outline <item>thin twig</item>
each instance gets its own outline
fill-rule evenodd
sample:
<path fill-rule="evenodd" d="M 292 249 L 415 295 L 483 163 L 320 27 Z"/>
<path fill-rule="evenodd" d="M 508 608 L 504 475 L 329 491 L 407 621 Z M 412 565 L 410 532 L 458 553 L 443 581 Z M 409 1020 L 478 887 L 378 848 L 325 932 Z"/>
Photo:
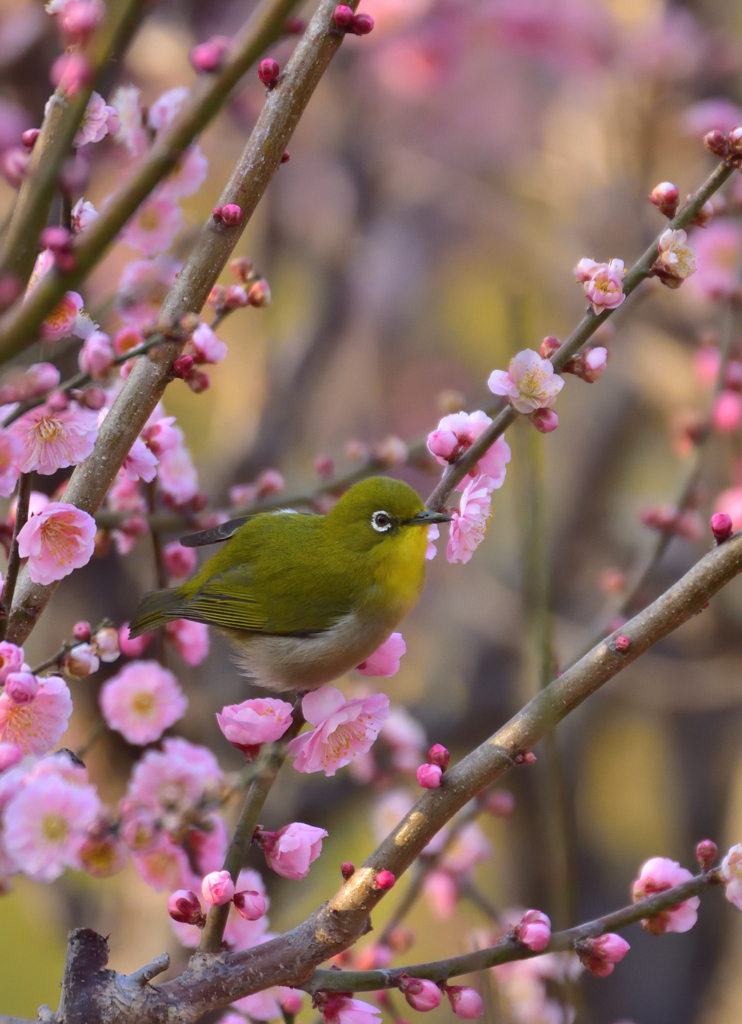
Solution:
<path fill-rule="evenodd" d="M 4 639 L 7 631 L 21 561 L 18 544 L 18 536 L 28 520 L 29 505 L 32 486 L 33 473 L 21 473 L 18 480 L 18 489 L 15 518 L 2 597 L 2 610 L 0 616 L 0 639 Z"/>

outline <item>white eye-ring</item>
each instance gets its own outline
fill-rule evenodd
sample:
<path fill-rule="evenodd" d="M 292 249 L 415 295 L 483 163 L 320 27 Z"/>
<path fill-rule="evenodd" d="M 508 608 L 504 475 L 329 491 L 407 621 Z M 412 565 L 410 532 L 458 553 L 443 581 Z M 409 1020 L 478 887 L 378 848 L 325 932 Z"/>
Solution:
<path fill-rule="evenodd" d="M 374 513 L 371 518 L 371 523 L 374 529 L 378 532 L 387 532 L 392 526 L 392 517 L 385 511 L 381 510 Z"/>

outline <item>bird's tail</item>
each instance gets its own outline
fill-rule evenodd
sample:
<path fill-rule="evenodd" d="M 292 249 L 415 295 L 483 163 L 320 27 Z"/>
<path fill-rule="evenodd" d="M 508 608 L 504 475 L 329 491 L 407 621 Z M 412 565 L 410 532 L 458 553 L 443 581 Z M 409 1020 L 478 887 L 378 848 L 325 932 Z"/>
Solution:
<path fill-rule="evenodd" d="M 185 607 L 179 589 L 167 589 L 156 591 L 147 595 L 141 600 L 134 619 L 129 626 L 129 638 L 134 638 L 144 633 L 162 626 L 168 622 L 182 618 Z"/>

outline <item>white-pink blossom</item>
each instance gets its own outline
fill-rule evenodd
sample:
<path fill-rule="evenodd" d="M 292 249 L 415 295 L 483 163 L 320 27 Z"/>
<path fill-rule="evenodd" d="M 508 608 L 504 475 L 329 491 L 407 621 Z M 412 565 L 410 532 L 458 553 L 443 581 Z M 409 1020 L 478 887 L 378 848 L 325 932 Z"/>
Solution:
<path fill-rule="evenodd" d="M 99 219 L 99 214 L 92 202 L 80 198 L 72 209 L 72 226 L 75 234 L 79 234 L 89 229 Z"/>
<path fill-rule="evenodd" d="M 586 257 L 579 261 L 574 270 L 576 279 L 583 283 L 584 290 L 596 315 L 600 314 L 603 310 L 616 308 L 622 304 L 625 298 L 623 290 L 623 280 L 625 273 L 624 262 L 619 259 L 613 259 L 606 263 L 598 263 Z"/>
<path fill-rule="evenodd" d="M 456 460 L 470 448 L 472 444 L 493 421 L 483 411 L 479 410 L 472 413 L 460 412 L 444 416 L 440 421 L 436 430 L 429 434 L 427 440 L 428 448 L 442 466 Z M 470 479 L 480 474 L 486 474 L 491 478 L 493 489 L 501 487 L 506 477 L 506 466 L 511 458 L 511 449 L 502 436 L 497 438 L 466 476 L 457 485 L 458 489 L 463 490 Z"/>
<path fill-rule="evenodd" d="M 175 169 L 168 177 L 160 189 L 160 194 L 170 199 L 181 199 L 193 195 L 198 191 L 205 180 L 208 172 L 208 160 L 198 145 L 191 145 L 179 161 Z"/>
<path fill-rule="evenodd" d="M 163 493 L 177 506 L 185 504 L 191 500 L 198 492 L 198 479 L 197 472 L 189 451 L 185 445 L 184 436 L 178 426 L 171 428 L 179 434 L 179 444 L 175 447 L 170 447 L 161 453 L 158 480 Z"/>
<path fill-rule="evenodd" d="M 659 238 L 658 249 L 659 255 L 657 261 L 663 271 L 672 278 L 680 282 L 696 272 L 696 257 L 694 251 L 687 243 L 687 235 L 685 231 L 679 229 L 675 230 L 667 229 Z"/>
<path fill-rule="evenodd" d="M 135 765 L 125 800 L 125 808 L 142 807 L 149 808 L 157 814 L 165 810 L 181 811 L 190 807 L 201 799 L 206 791 L 222 786 L 224 776 L 212 752 L 204 747 L 193 744 L 183 739 L 174 737 L 163 740 L 162 750 L 149 750 Z"/>
<path fill-rule="evenodd" d="M 136 260 L 128 264 L 122 275 L 116 298 L 116 309 L 127 324 L 142 328 L 151 324 L 156 318 L 169 289 L 173 284 L 180 265 L 169 256 L 162 255 L 151 259 Z"/>
<path fill-rule="evenodd" d="M 169 248 L 183 226 L 183 213 L 181 207 L 173 200 L 160 194 L 144 202 L 122 233 L 121 241 L 133 248 L 140 250 L 147 256 L 154 256 Z"/>
<path fill-rule="evenodd" d="M 87 564 L 93 554 L 96 529 L 95 520 L 87 513 L 69 504 L 58 502 L 50 502 L 46 509 L 38 515 L 31 517 L 18 534 L 19 552 L 22 558 L 28 558 L 28 571 L 33 582 L 45 585 L 64 578 L 74 570 Z"/>
<path fill-rule="evenodd" d="M 131 480 L 142 480 L 149 483 L 155 478 L 159 461 L 157 457 L 141 438 L 136 438 L 123 463 L 122 470 Z"/>
<path fill-rule="evenodd" d="M 425 556 L 426 560 L 431 560 L 437 555 L 437 550 L 435 546 L 435 542 L 440 536 L 440 530 L 438 524 L 432 524 L 427 531 L 427 544 Z"/>
<path fill-rule="evenodd" d="M 98 432 L 97 413 L 72 402 L 66 408 L 58 411 L 46 404 L 33 409 L 17 419 L 8 427 L 8 431 L 17 442 L 18 450 L 16 465 L 20 472 L 27 473 L 35 471 L 43 475 L 50 475 L 60 469 L 75 465 L 84 460 L 92 452 Z"/>
<path fill-rule="evenodd" d="M 648 896 L 663 892 L 693 878 L 691 872 L 668 858 L 654 857 L 643 864 L 638 878 L 634 882 L 632 888 L 632 896 L 634 903 Z M 700 904 L 700 898 L 694 896 L 669 909 L 642 921 L 642 926 L 651 933 L 657 935 L 667 932 L 684 932 L 690 930 L 697 921 L 697 909 Z"/>
<path fill-rule="evenodd" d="M 389 700 L 385 694 L 377 694 L 347 702 L 340 690 L 331 686 L 324 686 L 307 694 L 302 700 L 302 710 L 305 718 L 314 728 L 293 739 L 288 746 L 289 754 L 296 758 L 294 766 L 299 772 L 308 773 L 323 771 L 328 776 L 334 775 L 337 769 L 349 763 L 357 756 L 368 751 L 378 736 L 383 721 L 389 716 Z"/>
<path fill-rule="evenodd" d="M 114 364 L 115 356 L 114 348 L 110 338 L 105 332 L 95 330 L 86 338 L 78 356 L 78 364 L 82 372 L 88 374 L 95 380 L 100 380 L 104 379 Z"/>
<path fill-rule="evenodd" d="M 536 409 L 552 407 L 565 381 L 559 375 L 554 373 L 552 364 L 548 359 L 544 359 L 535 351 L 528 349 L 517 354 L 511 361 L 507 372 L 498 370 L 493 371 L 488 381 L 489 388 L 495 394 L 507 396 L 516 410 L 523 413 L 530 413 Z"/>
<path fill-rule="evenodd" d="M 725 884 L 725 898 L 734 905 L 738 910 L 742 910 L 742 844 L 737 844 L 728 850 L 722 861 L 719 872 L 721 878 Z"/>
<path fill-rule="evenodd" d="M 131 156 L 135 158 L 139 157 L 146 151 L 148 140 L 143 118 L 143 114 L 139 101 L 139 91 L 134 85 L 122 85 L 117 88 L 111 98 L 112 104 L 117 111 L 120 124 L 120 128 L 115 137 L 115 141 L 125 146 Z"/>
<path fill-rule="evenodd" d="M 449 530 L 449 537 L 446 553 L 447 559 L 450 563 L 461 562 L 465 563 L 470 560 L 474 551 L 484 539 L 487 527 L 487 521 L 491 515 L 491 491 L 489 477 L 481 475 L 470 482 L 462 493 L 458 510 L 453 512 Z"/>
<path fill-rule="evenodd" d="M 105 683 L 101 690 L 99 699 L 102 713 L 107 725 L 121 733 L 128 742 L 139 745 L 144 745 L 158 740 L 164 731 L 182 717 L 187 709 L 188 703 L 175 676 L 155 661 L 133 661 Z"/>
<path fill-rule="evenodd" d="M 79 148 L 88 144 L 100 142 L 108 134 L 115 135 L 121 127 L 116 109 L 106 104 L 102 96 L 94 91 L 91 95 L 79 127 L 73 141 L 73 147 Z"/>
<path fill-rule="evenodd" d="M 260 831 L 257 837 L 269 867 L 282 877 L 292 880 L 300 880 L 307 875 L 311 864 L 321 853 L 323 840 L 328 834 L 325 830 L 299 822 L 294 822 L 275 832 Z"/>
<path fill-rule="evenodd" d="M 392 633 L 386 641 L 362 663 L 356 667 L 356 671 L 364 675 L 379 677 L 388 677 L 396 674 L 399 670 L 401 657 L 406 653 L 406 644 L 401 633 Z"/>
<path fill-rule="evenodd" d="M 17 869 L 35 880 L 49 882 L 60 876 L 67 867 L 80 867 L 79 854 L 89 830 L 97 819 L 101 808 L 100 801 L 94 788 L 89 785 L 71 784 L 59 775 L 51 775 L 30 781 L 8 804 L 4 813 L 4 839 L 6 851 L 15 863 Z"/>
<path fill-rule="evenodd" d="M 227 345 L 219 339 L 209 325 L 205 323 L 200 323 L 194 332 L 187 347 L 186 351 L 190 351 L 197 363 L 217 364 L 227 356 Z"/>
<path fill-rule="evenodd" d="M 176 87 L 161 94 L 149 108 L 149 124 L 158 133 L 170 127 L 184 105 L 188 101 L 190 93 L 189 89 L 185 87 Z"/>
<path fill-rule="evenodd" d="M 333 994 L 328 995 L 322 1006 L 322 1016 L 324 1024 L 380 1024 L 381 1018 L 381 1011 L 375 1006 L 344 994 Z"/>
<path fill-rule="evenodd" d="M 285 701 L 275 698 L 254 698 L 235 705 L 226 705 L 216 716 L 220 728 L 226 739 L 233 745 L 241 749 L 275 741 L 282 737 L 292 722 L 292 705 Z"/>
<path fill-rule="evenodd" d="M 37 694 L 34 700 L 24 705 L 17 705 L 5 694 L 0 695 L 0 741 L 14 743 L 28 754 L 43 755 L 53 748 L 67 729 L 67 724 L 73 708 L 69 688 L 60 677 L 52 676 L 40 680 Z"/>

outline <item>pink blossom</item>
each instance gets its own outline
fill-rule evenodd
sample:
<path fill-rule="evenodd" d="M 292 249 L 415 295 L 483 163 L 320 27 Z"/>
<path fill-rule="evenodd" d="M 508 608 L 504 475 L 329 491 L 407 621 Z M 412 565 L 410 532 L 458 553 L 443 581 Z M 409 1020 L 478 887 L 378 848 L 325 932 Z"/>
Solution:
<path fill-rule="evenodd" d="M 0 741 L 0 774 L 8 769 L 13 767 L 19 763 L 24 756 L 24 752 L 22 748 L 15 743 L 4 741 Z"/>
<path fill-rule="evenodd" d="M 185 547 L 177 540 L 166 545 L 163 550 L 163 563 L 169 575 L 174 579 L 183 579 L 187 577 L 195 570 L 197 558 L 194 548 Z"/>
<path fill-rule="evenodd" d="M 469 987 L 455 986 L 447 986 L 446 991 L 452 1009 L 456 1016 L 465 1019 L 475 1019 L 484 1015 L 484 1007 L 481 997 L 475 989 Z"/>
<path fill-rule="evenodd" d="M 140 327 L 146 327 L 155 320 L 179 269 L 179 264 L 169 256 L 158 256 L 153 259 L 136 260 L 127 265 L 122 275 L 116 298 L 116 307 L 124 322 Z"/>
<path fill-rule="evenodd" d="M 364 675 L 380 677 L 388 677 L 394 675 L 398 672 L 401 658 L 406 652 L 406 644 L 401 633 L 392 633 L 388 639 L 372 654 L 366 660 L 356 667 L 356 671 Z"/>
<path fill-rule="evenodd" d="M 227 345 L 219 339 L 209 325 L 201 322 L 194 332 L 190 340 L 189 346 L 193 351 L 194 358 L 197 363 L 217 364 L 227 356 Z"/>
<path fill-rule="evenodd" d="M 114 364 L 115 352 L 109 336 L 101 331 L 93 331 L 85 340 L 78 356 L 78 363 L 81 371 L 89 375 L 96 380 L 104 379 Z"/>
<path fill-rule="evenodd" d="M 226 739 L 240 750 L 280 739 L 292 723 L 292 706 L 288 702 L 275 698 L 254 698 L 235 705 L 227 705 L 216 715 L 219 726 Z"/>
<path fill-rule="evenodd" d="M 427 1012 L 434 1009 L 441 1003 L 441 992 L 437 985 L 429 980 L 403 977 L 399 983 L 399 990 L 403 993 L 408 1004 L 418 1012 Z"/>
<path fill-rule="evenodd" d="M 742 233 L 739 226 L 730 220 L 722 219 L 714 222 L 703 231 L 694 235 L 696 272 L 689 285 L 699 296 L 708 299 L 724 298 L 729 296 L 735 288 L 737 269 L 742 251 Z"/>
<path fill-rule="evenodd" d="M 9 673 L 20 671 L 24 661 L 24 654 L 23 649 L 7 641 L 2 641 L 0 644 L 0 683 L 4 683 Z"/>
<path fill-rule="evenodd" d="M 742 424 L 742 397 L 738 392 L 729 390 L 722 390 L 715 398 L 711 414 L 712 426 L 718 433 L 727 434 L 737 432 Z"/>
<path fill-rule="evenodd" d="M 441 868 L 447 872 L 459 875 L 469 875 L 476 864 L 486 860 L 492 855 L 492 846 L 476 822 L 472 822 L 462 828 L 452 845 L 446 852 L 440 864 Z"/>
<path fill-rule="evenodd" d="M 391 705 L 387 719 L 382 725 L 380 736 L 382 740 L 392 751 L 392 761 L 395 767 L 403 771 L 414 771 L 421 760 L 422 752 L 426 744 L 426 735 L 423 726 L 403 707 L 399 705 Z"/>
<path fill-rule="evenodd" d="M 116 479 L 107 496 L 107 504 L 114 511 L 138 513 L 145 514 L 147 510 L 147 505 L 138 482 L 131 476 L 120 470 Z"/>
<path fill-rule="evenodd" d="M 425 556 L 426 560 L 431 560 L 437 555 L 437 550 L 434 542 L 440 537 L 440 531 L 437 524 L 429 525 L 427 532 L 427 546 Z"/>
<path fill-rule="evenodd" d="M 68 291 L 43 321 L 40 328 L 41 337 L 47 341 L 56 341 L 62 338 L 71 336 L 75 333 L 78 322 L 78 315 L 83 307 L 82 297 L 74 291 Z"/>
<path fill-rule="evenodd" d="M 17 459 L 20 453 L 20 444 L 16 436 L 12 433 L 0 428 L 0 496 L 9 497 L 13 491 L 18 478 Z"/>
<path fill-rule="evenodd" d="M 144 127 L 143 114 L 139 101 L 139 90 L 132 85 L 123 85 L 118 87 L 111 98 L 112 104 L 117 111 L 120 124 L 120 128 L 115 137 L 116 142 L 125 146 L 131 156 L 137 158 L 144 153 L 148 145 L 147 133 Z"/>
<path fill-rule="evenodd" d="M 229 872 L 224 870 L 210 872 L 204 878 L 202 884 L 202 894 L 205 901 L 212 905 L 222 905 L 230 903 L 235 893 L 235 887 Z"/>
<path fill-rule="evenodd" d="M 185 198 L 194 194 L 198 191 L 205 180 L 208 172 L 208 160 L 198 145 L 191 145 L 160 189 L 159 194 L 173 200 Z"/>
<path fill-rule="evenodd" d="M 177 506 L 183 505 L 190 501 L 198 492 L 198 476 L 189 451 L 185 446 L 183 434 L 179 427 L 174 427 L 180 436 L 180 444 L 174 448 L 169 448 L 160 454 L 159 483 L 164 494 Z"/>
<path fill-rule="evenodd" d="M 215 789 L 222 785 L 224 777 L 212 752 L 206 748 L 191 743 L 181 738 L 167 738 L 162 742 L 163 749 L 147 751 L 134 768 L 125 800 L 125 808 L 141 807 L 149 808 L 156 814 L 169 810 L 183 811 L 199 801 L 207 790 Z"/>
<path fill-rule="evenodd" d="M 548 916 L 537 910 L 528 910 L 513 930 L 513 936 L 533 952 L 542 952 L 547 946 L 551 936 L 551 923 Z"/>
<path fill-rule="evenodd" d="M 737 909 L 742 910 L 742 844 L 737 844 L 729 849 L 722 861 L 719 873 L 725 884 L 725 898 L 734 905 Z"/>
<path fill-rule="evenodd" d="M 595 939 L 589 938 L 577 943 L 576 948 L 582 964 L 593 974 L 599 977 L 607 977 L 613 972 L 615 964 L 622 960 L 630 948 L 630 944 L 620 936 L 614 933 L 607 933 Z"/>
<path fill-rule="evenodd" d="M 599 264 L 593 268 L 589 278 L 583 282 L 583 287 L 595 314 L 599 315 L 603 310 L 616 308 L 622 304 L 625 298 L 622 284 L 625 271 L 623 261 L 618 259 L 613 259 L 607 264 Z"/>
<path fill-rule="evenodd" d="M 258 841 L 263 850 L 269 867 L 282 877 L 292 880 L 299 880 L 307 876 L 311 863 L 320 855 L 322 848 L 322 841 L 328 834 L 325 830 L 295 821 L 276 832 L 259 832 Z"/>
<path fill-rule="evenodd" d="M 553 372 L 553 365 L 548 359 L 544 359 L 535 351 L 528 349 L 519 353 L 511 360 L 508 372 L 496 370 L 491 374 L 488 383 L 490 390 L 495 394 L 508 396 L 514 408 L 521 413 L 529 413 L 539 408 L 552 407 L 564 383 L 563 379 Z"/>
<path fill-rule="evenodd" d="M 189 851 L 200 873 L 204 875 L 221 868 L 224 862 L 229 842 L 229 837 L 226 824 L 222 818 L 214 813 L 203 818 L 199 823 L 199 827 L 190 830 L 188 836 Z"/>
<path fill-rule="evenodd" d="M 205 624 L 182 619 L 167 623 L 165 630 L 167 637 L 173 644 L 180 655 L 187 664 L 193 666 L 199 665 L 209 653 L 210 643 L 208 628 Z"/>
<path fill-rule="evenodd" d="M 97 414 L 74 403 L 59 411 L 54 410 L 48 403 L 28 411 L 9 426 L 8 431 L 19 445 L 17 468 L 24 473 L 35 471 L 43 475 L 50 475 L 60 469 L 78 464 L 91 454 L 98 434 Z"/>
<path fill-rule="evenodd" d="M 292 740 L 288 746 L 288 753 L 295 758 L 294 766 L 299 772 L 308 773 L 323 771 L 327 777 L 334 775 L 337 769 L 349 763 L 357 756 L 368 751 L 378 736 L 383 721 L 389 716 L 389 701 L 387 695 L 379 694 L 346 702 L 342 693 L 336 687 L 324 686 L 305 695 L 302 702 L 302 709 L 305 719 L 315 727 Z"/>
<path fill-rule="evenodd" d="M 100 813 L 101 805 L 94 788 L 88 785 L 71 784 L 57 774 L 31 781 L 8 803 L 4 815 L 4 833 L 6 850 L 18 869 L 34 880 L 50 882 L 59 877 L 66 867 L 80 867 L 79 854 L 87 834 Z"/>
<path fill-rule="evenodd" d="M 416 772 L 417 783 L 423 788 L 430 789 L 440 788 L 443 773 L 440 766 L 426 763 L 419 766 Z"/>
<path fill-rule="evenodd" d="M 682 230 L 667 229 L 659 238 L 658 247 L 658 259 L 655 268 L 659 266 L 664 273 L 676 281 L 681 281 L 696 273 L 696 255 L 693 249 L 688 245 L 686 232 Z M 660 272 L 659 275 L 664 283 L 668 283 Z"/>
<path fill-rule="evenodd" d="M 179 889 L 172 893 L 168 898 L 167 906 L 170 917 L 175 921 L 186 924 L 205 924 L 205 917 L 198 896 L 192 890 Z"/>
<path fill-rule="evenodd" d="M 458 887 L 455 879 L 445 871 L 431 871 L 424 880 L 424 891 L 428 899 L 434 916 L 443 919 L 449 918 L 455 910 L 458 897 Z"/>
<path fill-rule="evenodd" d="M 72 226 L 75 234 L 80 234 L 90 228 L 99 219 L 99 214 L 92 202 L 80 198 L 72 209 Z"/>
<path fill-rule="evenodd" d="M 465 563 L 470 560 L 474 551 L 484 539 L 487 527 L 487 521 L 491 515 L 491 491 L 489 477 L 481 475 L 468 484 L 461 496 L 459 510 L 453 512 L 446 553 L 449 563 L 461 562 Z"/>
<path fill-rule="evenodd" d="M 175 417 L 161 416 L 153 422 L 151 417 L 141 435 L 150 449 L 159 457 L 164 451 L 176 449 L 183 443 L 183 434 L 175 424 Z"/>
<path fill-rule="evenodd" d="M 138 249 L 147 256 L 153 256 L 169 248 L 183 224 L 183 212 L 179 205 L 169 198 L 160 194 L 144 202 L 122 233 L 121 240 L 132 248 Z"/>
<path fill-rule="evenodd" d="M 328 995 L 322 1006 L 322 1016 L 324 1024 L 380 1024 L 381 1012 L 378 1008 L 360 1000 L 354 999 L 344 994 L 333 994 Z"/>
<path fill-rule="evenodd" d="M 442 466 L 454 461 L 464 454 L 491 423 L 491 418 L 480 410 L 473 413 L 459 412 L 443 417 L 440 421 L 437 429 L 428 435 L 427 444 L 429 449 Z M 505 479 L 507 463 L 511 460 L 511 449 L 503 437 L 498 437 L 492 445 L 457 486 L 458 490 L 463 490 L 468 482 L 479 474 L 486 474 L 491 478 L 493 490 L 501 487 Z"/>
<path fill-rule="evenodd" d="M 648 896 L 665 891 L 692 878 L 691 872 L 668 858 L 656 857 L 647 861 L 642 867 L 638 879 L 634 881 L 632 889 L 633 903 Z M 642 921 L 642 926 L 653 934 L 658 935 L 668 931 L 673 932 L 684 932 L 693 927 L 697 918 L 697 909 L 700 904 L 699 897 L 692 897 L 669 909 Z"/>
<path fill-rule="evenodd" d="M 119 639 L 120 651 L 124 656 L 132 658 L 140 658 L 154 637 L 152 632 L 143 634 L 133 640 L 129 636 L 129 623 L 127 622 L 120 627 L 119 634 Z"/>
<path fill-rule="evenodd" d="M 114 107 L 107 105 L 101 95 L 94 91 L 91 95 L 79 127 L 73 141 L 73 147 L 79 148 L 88 144 L 100 142 L 108 134 L 115 135 L 120 127 L 117 112 Z"/>
<path fill-rule="evenodd" d="M 21 747 L 25 753 L 43 755 L 55 746 L 66 730 L 68 720 L 72 712 L 72 703 L 68 687 L 61 678 L 53 676 L 40 680 L 36 698 L 30 703 L 18 706 L 5 694 L 0 695 L 0 740 L 13 743 Z"/>
<path fill-rule="evenodd" d="M 157 457 L 149 448 L 141 438 L 136 438 L 123 463 L 122 470 L 129 479 L 150 482 L 155 478 L 159 461 Z"/>
<path fill-rule="evenodd" d="M 108 727 L 119 731 L 129 743 L 143 745 L 158 740 L 164 731 L 184 715 L 188 704 L 175 676 L 155 661 L 135 661 L 128 664 L 119 672 L 105 683 L 100 692 L 100 704 L 102 713 Z"/>
<path fill-rule="evenodd" d="M 23 706 L 31 703 L 37 695 L 39 686 L 38 679 L 31 673 L 26 671 L 10 672 L 5 681 L 4 696 L 8 698 L 13 704 Z"/>
<path fill-rule="evenodd" d="M 233 900 L 235 907 L 240 915 L 248 921 L 253 921 L 258 920 L 265 914 L 266 908 L 266 902 L 264 898 L 260 893 L 250 890 L 246 890 L 235 893 Z"/>
<path fill-rule="evenodd" d="M 722 492 L 718 495 L 714 504 L 714 511 L 728 514 L 731 518 L 734 532 L 742 528 L 742 487 L 732 487 Z"/>
<path fill-rule="evenodd" d="M 52 84 L 69 99 L 78 93 L 83 86 L 91 82 L 94 76 L 93 69 L 87 57 L 79 51 L 68 51 L 59 56 L 52 65 L 49 76 Z"/>
<path fill-rule="evenodd" d="M 719 130 L 725 135 L 742 122 L 742 111 L 726 97 L 713 97 L 694 104 L 686 110 L 683 116 L 684 127 L 688 134 L 701 138 L 712 130 Z"/>
<path fill-rule="evenodd" d="M 132 859 L 137 870 L 144 882 L 158 892 L 179 889 L 189 889 L 199 884 L 191 869 L 187 855 L 182 847 L 176 844 L 167 833 L 159 832 L 155 844 L 144 852 L 132 852 Z"/>
<path fill-rule="evenodd" d="M 176 87 L 162 94 L 151 106 L 149 110 L 149 124 L 155 131 L 159 133 L 170 127 L 189 98 L 190 93 L 187 87 Z"/>
<path fill-rule="evenodd" d="M 87 513 L 69 504 L 58 502 L 50 502 L 46 509 L 38 515 L 31 517 L 18 534 L 18 545 L 21 558 L 28 558 L 28 571 L 33 582 L 45 585 L 64 578 L 74 570 L 87 564 L 93 554 L 96 529 L 95 520 Z"/>

